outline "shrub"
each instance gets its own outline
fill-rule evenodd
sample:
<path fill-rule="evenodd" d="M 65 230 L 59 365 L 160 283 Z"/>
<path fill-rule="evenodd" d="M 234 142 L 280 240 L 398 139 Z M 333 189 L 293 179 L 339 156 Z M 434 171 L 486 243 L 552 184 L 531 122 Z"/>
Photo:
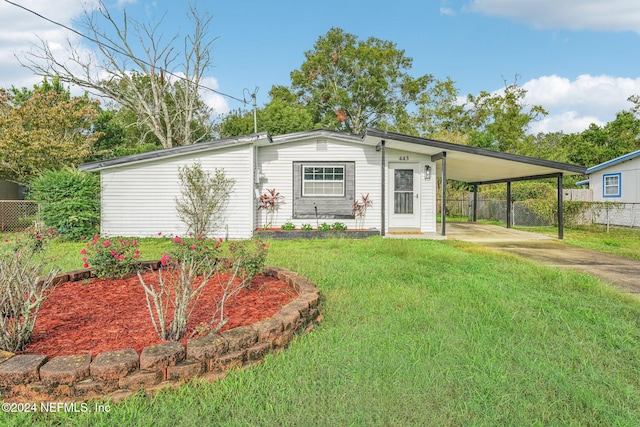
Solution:
<path fill-rule="evenodd" d="M 295 228 L 296 228 L 294 224 L 290 222 L 287 222 L 281 226 L 281 229 L 284 230 L 295 230 Z"/>
<path fill-rule="evenodd" d="M 335 231 L 343 231 L 347 229 L 346 225 L 345 224 L 340 222 L 336 222 L 331 225 L 331 229 Z"/>
<path fill-rule="evenodd" d="M 45 172 L 31 183 L 30 190 L 30 196 L 40 204 L 42 222 L 56 230 L 62 237 L 72 240 L 77 240 L 83 235 L 87 236 L 92 235 L 99 229 L 100 217 L 100 181 L 98 176 L 90 174 L 71 168 L 67 168 L 55 171 L 51 170 Z"/>
<path fill-rule="evenodd" d="M 323 223 L 319 225 L 318 228 L 319 231 L 327 231 L 331 230 L 331 226 L 330 225 L 326 223 Z"/>
<path fill-rule="evenodd" d="M 309 224 L 302 224 L 301 229 L 302 230 L 306 231 L 310 231 L 313 230 L 312 226 Z"/>
<path fill-rule="evenodd" d="M 164 266 L 170 263 L 174 264 L 179 261 L 189 262 L 194 259 L 196 266 L 205 265 L 209 260 L 217 262 L 219 258 L 219 248 L 223 240 L 221 239 L 216 240 L 201 236 L 182 238 L 176 235 L 172 239 L 173 244 L 168 254 L 164 256 Z"/>
<path fill-rule="evenodd" d="M 230 255 L 230 269 L 233 274 L 239 276 L 242 282 L 242 286 L 249 287 L 254 276 L 262 272 L 266 258 L 268 245 L 258 240 L 246 240 L 237 242 L 230 242 L 228 248 Z"/>
<path fill-rule="evenodd" d="M 188 321 L 206 284 L 219 286 L 222 292 L 208 325 L 199 328 L 198 332 L 217 331 L 228 322 L 225 312 L 225 305 L 228 300 L 250 284 L 254 276 L 262 270 L 266 256 L 267 246 L 259 241 L 232 242 L 223 247 L 222 242 L 203 238 L 196 238 L 194 242 L 174 236 L 172 255 L 163 255 L 161 268 L 154 275 L 155 283 L 148 281 L 138 272 L 139 280 L 145 291 L 147 305 L 154 328 L 161 339 L 178 341 L 186 335 Z M 173 316 L 169 319 L 169 307 L 173 307 Z M 222 272 L 231 273 L 223 277 L 217 274 Z"/>
<path fill-rule="evenodd" d="M 47 237 L 39 233 L 21 236 L 11 243 L 7 238 L 0 250 L 0 349 L 7 351 L 14 352 L 22 350 L 31 338 L 40 307 L 45 300 L 53 284 L 53 280 L 59 270 L 51 265 L 51 260 L 45 256 L 46 251 Z"/>
<path fill-rule="evenodd" d="M 145 291 L 146 300 L 152 323 L 160 339 L 165 340 L 178 341 L 184 337 L 187 331 L 188 321 L 204 288 L 215 273 L 215 261 L 205 257 L 199 258 L 191 257 L 187 259 L 180 259 L 169 268 L 161 267 L 154 275 L 157 283 L 146 282 L 138 271 L 139 280 Z M 168 320 L 169 306 L 173 307 L 173 315 L 170 323 Z"/>
<path fill-rule="evenodd" d="M 92 268 L 93 273 L 96 277 L 105 278 L 120 278 L 125 276 L 134 272 L 140 257 L 140 253 L 137 240 L 119 237 L 109 238 L 101 238 L 97 233 L 91 242 L 88 242 L 80 252 L 82 259 L 84 268 Z"/>
<path fill-rule="evenodd" d="M 220 216 L 224 210 L 235 181 L 226 177 L 223 169 L 216 169 L 214 174 L 204 171 L 200 163 L 196 162 L 191 166 L 179 167 L 179 177 L 182 195 L 180 199 L 176 198 L 176 210 L 181 221 L 187 225 L 189 231 L 194 235 L 204 235 L 215 232 L 220 225 Z"/>

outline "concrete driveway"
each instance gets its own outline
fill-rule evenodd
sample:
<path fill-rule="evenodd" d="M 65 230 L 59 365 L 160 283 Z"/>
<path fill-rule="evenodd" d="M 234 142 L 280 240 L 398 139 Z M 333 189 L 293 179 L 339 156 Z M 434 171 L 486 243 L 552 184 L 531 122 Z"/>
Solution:
<path fill-rule="evenodd" d="M 457 240 L 476 243 L 496 250 L 514 254 L 541 264 L 583 272 L 595 276 L 612 285 L 623 292 L 640 296 L 640 262 L 591 250 L 568 245 L 557 239 L 538 234 L 491 225 L 474 223 L 447 223 L 447 238 Z"/>

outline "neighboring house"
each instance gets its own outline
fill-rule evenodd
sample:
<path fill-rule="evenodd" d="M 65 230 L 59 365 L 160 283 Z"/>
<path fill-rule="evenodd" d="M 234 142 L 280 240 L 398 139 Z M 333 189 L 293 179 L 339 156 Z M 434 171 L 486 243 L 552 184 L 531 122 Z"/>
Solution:
<path fill-rule="evenodd" d="M 588 184 L 593 193 L 593 201 L 628 203 L 640 203 L 640 150 L 638 150 L 600 164 L 587 169 L 586 172 L 590 179 L 576 183 L 582 185 Z"/>
<path fill-rule="evenodd" d="M 589 179 L 577 182 L 576 185 L 588 185 L 593 195 L 593 202 L 612 202 L 594 208 L 592 214 L 592 221 L 601 224 L 634 227 L 640 226 L 640 150 L 638 150 L 589 168 L 585 171 Z"/>
<path fill-rule="evenodd" d="M 398 232 L 437 232 L 436 194 L 445 191 L 445 186 L 437 186 L 439 176 L 478 185 L 527 179 L 557 177 L 560 184 L 564 174 L 584 174 L 584 167 L 537 159 L 372 129 L 368 129 L 362 136 L 333 131 L 317 130 L 276 136 L 260 133 L 162 150 L 81 165 L 79 169 L 101 173 L 101 230 L 104 235 L 153 236 L 159 234 L 185 234 L 186 228 L 176 215 L 176 198 L 180 197 L 179 167 L 199 162 L 207 170 L 224 169 L 226 176 L 236 180 L 222 222 L 225 227 L 215 232 L 216 236 L 231 238 L 249 238 L 254 230 L 267 222 L 263 212 L 257 209 L 259 196 L 273 188 L 284 196 L 272 225 L 278 227 L 289 220 L 296 225 L 341 222 L 352 228 L 356 227 L 352 209 L 354 201 L 367 194 L 374 204 L 367 211 L 364 228 L 377 228 L 383 234 Z M 440 228 L 443 235 L 445 230 L 443 221 Z"/>
<path fill-rule="evenodd" d="M 4 180 L 0 180 L 0 200 L 19 200 L 24 199 L 24 191 L 19 184 L 10 181 Z"/>

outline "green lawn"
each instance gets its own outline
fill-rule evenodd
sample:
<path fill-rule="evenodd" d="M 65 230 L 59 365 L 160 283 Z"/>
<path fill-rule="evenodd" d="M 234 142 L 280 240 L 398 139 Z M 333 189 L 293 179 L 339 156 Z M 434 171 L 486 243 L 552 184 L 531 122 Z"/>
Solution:
<path fill-rule="evenodd" d="M 262 365 L 230 373 L 224 380 L 213 383 L 193 383 L 149 397 L 139 395 L 112 406 L 108 414 L 0 414 L 0 425 L 98 426 L 287 425 L 295 426 L 380 425 L 640 425 L 640 304 L 637 299 L 617 293 L 587 275 L 559 271 L 500 254 L 473 248 L 455 247 L 445 241 L 374 239 L 360 240 L 272 241 L 269 263 L 294 270 L 316 282 L 324 297 L 325 316 L 321 325 L 307 335 L 299 336 L 284 353 L 269 356 Z"/>
<path fill-rule="evenodd" d="M 564 242 L 568 244 L 632 259 L 640 260 L 640 229 L 636 228 L 617 228 L 611 227 L 608 233 L 604 226 L 591 226 L 589 227 L 565 227 L 564 236 Z M 544 234 L 555 237 L 557 236 L 557 228 L 527 228 L 517 227 L 520 229 Z"/>

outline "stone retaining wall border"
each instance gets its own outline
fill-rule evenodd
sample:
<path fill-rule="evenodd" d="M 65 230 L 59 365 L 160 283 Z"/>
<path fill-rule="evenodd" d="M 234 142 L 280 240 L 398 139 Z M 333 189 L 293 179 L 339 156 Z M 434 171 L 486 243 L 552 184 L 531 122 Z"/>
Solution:
<path fill-rule="evenodd" d="M 141 388 L 151 391 L 170 386 L 175 386 L 194 378 L 217 379 L 223 377 L 226 370 L 236 367 L 250 366 L 261 361 L 269 353 L 279 351 L 287 347 L 296 333 L 309 331 L 321 320 L 320 293 L 313 283 L 293 272 L 282 268 L 269 266 L 265 268 L 265 274 L 286 283 L 298 292 L 298 296 L 273 316 L 248 326 L 242 326 L 222 332 L 188 340 L 186 346 L 174 341 L 147 347 L 139 354 L 132 349 L 104 352 L 92 359 L 88 354 L 54 357 L 49 359 L 47 355 L 0 353 L 0 398 L 6 401 L 77 400 L 97 398 L 121 399 L 131 395 Z M 85 279 L 91 277 L 91 270 L 78 270 L 61 275 L 55 279 L 60 283 Z M 154 261 L 145 265 L 158 268 L 159 263 Z"/>

